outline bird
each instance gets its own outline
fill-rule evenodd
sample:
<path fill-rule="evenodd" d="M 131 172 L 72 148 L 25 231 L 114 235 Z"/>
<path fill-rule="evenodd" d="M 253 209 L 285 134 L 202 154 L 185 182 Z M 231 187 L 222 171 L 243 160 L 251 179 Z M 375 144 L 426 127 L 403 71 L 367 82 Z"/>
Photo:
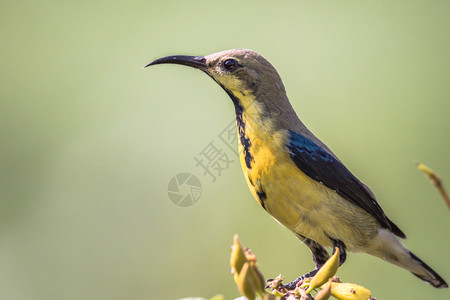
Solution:
<path fill-rule="evenodd" d="M 292 290 L 301 279 L 314 276 L 330 256 L 326 248 L 339 249 L 340 265 L 346 261 L 346 252 L 364 252 L 406 269 L 419 278 L 437 288 L 448 288 L 446 281 L 424 262 L 406 248 L 400 240 L 407 237 L 386 215 L 378 203 L 372 191 L 353 174 L 330 149 L 309 130 L 298 117 L 289 100 L 283 83 L 276 69 L 260 54 L 248 49 L 231 49 L 204 56 L 172 55 L 157 59 L 144 66 L 144 68 L 161 64 L 177 64 L 191 67 L 202 71 L 215 81 L 228 95 L 234 106 L 238 139 L 239 158 L 246 181 L 253 196 L 262 208 L 309 247 L 315 264 L 314 269 L 284 286 Z"/>

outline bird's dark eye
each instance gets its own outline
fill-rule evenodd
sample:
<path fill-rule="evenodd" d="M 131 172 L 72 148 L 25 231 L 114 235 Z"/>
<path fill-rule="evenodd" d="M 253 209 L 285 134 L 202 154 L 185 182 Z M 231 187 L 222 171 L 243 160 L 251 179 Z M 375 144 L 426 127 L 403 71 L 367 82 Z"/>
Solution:
<path fill-rule="evenodd" d="M 232 59 L 228 59 L 224 61 L 223 65 L 225 69 L 229 71 L 233 71 L 237 68 L 238 64 L 236 60 Z"/>

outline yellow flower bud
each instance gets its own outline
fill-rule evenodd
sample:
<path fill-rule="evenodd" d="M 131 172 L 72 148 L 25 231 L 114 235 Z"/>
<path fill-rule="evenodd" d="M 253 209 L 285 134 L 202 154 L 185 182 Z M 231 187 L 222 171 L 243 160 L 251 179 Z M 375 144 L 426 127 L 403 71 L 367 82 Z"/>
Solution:
<path fill-rule="evenodd" d="M 254 299 L 256 295 L 263 296 L 265 283 L 264 279 L 259 271 L 256 266 L 255 262 L 245 262 L 238 276 L 237 283 L 238 288 L 241 294 L 250 299 Z"/>
<path fill-rule="evenodd" d="M 331 295 L 339 300 L 366 300 L 371 299 L 371 292 L 367 289 L 361 286 L 355 284 L 349 283 L 339 283 L 331 282 Z"/>
<path fill-rule="evenodd" d="M 235 235 L 234 238 L 233 244 L 231 248 L 231 252 L 230 261 L 231 271 L 234 275 L 234 279 L 237 283 L 237 279 L 240 272 L 244 264 L 247 260 L 242 247 L 238 239 L 238 235 Z"/>
<path fill-rule="evenodd" d="M 252 276 L 250 275 L 251 271 L 250 266 L 248 262 L 246 262 L 242 267 L 242 268 L 239 274 L 236 282 L 238 287 L 239 292 L 250 300 L 254 300 L 256 295 L 255 290 L 255 284 L 254 284 Z"/>
<path fill-rule="evenodd" d="M 264 292 L 266 284 L 266 282 L 263 275 L 259 270 L 256 265 L 256 263 L 250 263 L 251 268 L 252 268 L 255 275 L 255 280 L 257 284 L 258 291 L 262 293 Z"/>
<path fill-rule="evenodd" d="M 328 281 L 331 277 L 335 275 L 339 266 L 339 248 L 335 247 L 335 252 L 325 263 L 311 280 L 310 285 L 307 291 L 305 292 L 308 294 L 313 290 L 321 286 Z"/>
<path fill-rule="evenodd" d="M 330 298 L 331 294 L 331 280 L 330 278 L 327 284 L 323 286 L 322 290 L 321 290 L 316 294 L 315 299 L 316 300 L 326 300 Z"/>

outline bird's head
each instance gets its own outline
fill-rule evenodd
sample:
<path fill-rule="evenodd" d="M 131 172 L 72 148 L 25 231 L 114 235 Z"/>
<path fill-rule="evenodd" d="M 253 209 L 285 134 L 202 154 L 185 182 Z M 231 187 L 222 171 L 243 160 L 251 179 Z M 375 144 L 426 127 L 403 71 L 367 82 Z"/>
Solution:
<path fill-rule="evenodd" d="M 254 51 L 245 49 L 232 49 L 204 56 L 189 56 L 181 55 L 169 56 L 158 59 L 146 65 L 146 67 L 158 64 L 164 64 L 168 63 L 189 66 L 203 71 L 216 81 L 229 95 L 236 104 L 247 106 L 247 102 L 256 100 L 262 104 L 265 102 L 276 102 L 274 103 L 264 103 L 270 106 L 279 102 L 287 100 L 284 87 L 280 77 L 274 67 L 263 57 Z"/>

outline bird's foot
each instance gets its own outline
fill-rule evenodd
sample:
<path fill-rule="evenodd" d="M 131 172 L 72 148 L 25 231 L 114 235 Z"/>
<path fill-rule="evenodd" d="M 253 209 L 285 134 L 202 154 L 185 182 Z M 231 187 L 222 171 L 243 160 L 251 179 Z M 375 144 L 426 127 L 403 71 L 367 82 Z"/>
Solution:
<path fill-rule="evenodd" d="M 309 278 L 314 277 L 317 272 L 318 272 L 319 268 L 317 268 L 299 277 L 293 281 L 289 283 L 285 284 L 282 284 L 282 287 L 287 290 L 294 290 L 300 282 L 307 278 Z"/>
<path fill-rule="evenodd" d="M 312 244 L 313 248 L 312 247 L 313 257 L 316 264 L 315 269 L 299 277 L 295 280 L 291 282 L 286 284 L 282 284 L 281 281 L 283 280 L 280 275 L 275 279 L 271 279 L 267 280 L 268 284 L 266 288 L 276 289 L 280 291 L 291 291 L 295 289 L 299 285 L 301 285 L 303 280 L 314 277 L 319 270 L 325 263 L 328 258 L 328 254 L 324 248 L 318 244 Z M 339 267 L 345 262 L 346 258 L 346 249 L 345 245 L 342 241 L 330 238 L 332 242 L 333 246 L 333 255 L 338 247 L 339 251 Z M 305 238 L 303 240 L 308 240 L 310 244 L 311 241 Z"/>

